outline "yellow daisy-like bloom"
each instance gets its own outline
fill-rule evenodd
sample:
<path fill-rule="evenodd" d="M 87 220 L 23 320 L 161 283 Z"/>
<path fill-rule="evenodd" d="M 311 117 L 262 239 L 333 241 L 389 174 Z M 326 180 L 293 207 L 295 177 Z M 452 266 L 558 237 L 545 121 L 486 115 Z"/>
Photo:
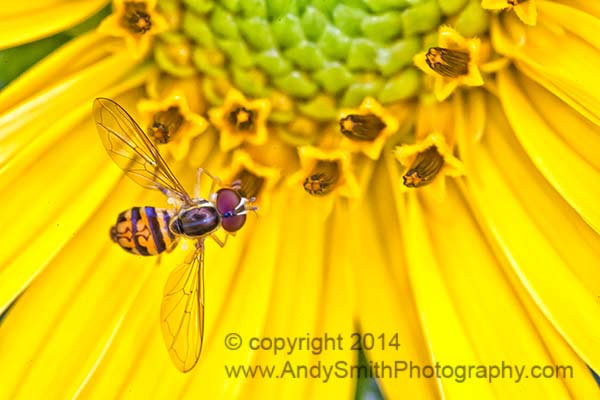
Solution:
<path fill-rule="evenodd" d="M 260 99 L 248 101 L 242 93 L 232 88 L 228 93 L 222 106 L 209 110 L 210 121 L 220 132 L 220 144 L 222 151 L 229 151 L 241 145 L 244 141 L 256 145 L 260 145 L 266 142 L 268 133 L 266 126 L 266 120 L 271 108 L 270 102 L 265 99 Z"/>
<path fill-rule="evenodd" d="M 373 398 L 598 398 L 598 386 L 591 371 L 600 371 L 600 210 L 600 78 L 600 7 L 593 1 L 575 0 L 505 2 L 516 11 L 495 13 L 501 2 L 472 0 L 366 1 L 114 1 L 111 15 L 97 29 L 81 33 L 0 90 L 0 216 L 5 223 L 0 250 L 0 398 Z M 162 194 L 141 188 L 122 174 L 103 149 L 90 111 L 95 97 L 108 97 L 120 103 L 146 130 L 156 122 L 154 140 L 182 184 L 191 191 L 199 166 L 233 185 L 261 207 L 223 248 L 206 242 L 204 340 L 199 362 L 185 375 L 172 364 L 162 338 L 159 317 L 164 284 L 190 251 L 181 245 L 157 258 L 127 254 L 107 234 L 121 211 L 144 205 L 171 208 Z M 35 6 L 15 3 L 0 10 L 0 46 L 10 47 L 60 31 L 83 20 L 106 2 L 40 1 Z M 527 7 L 536 7 L 537 21 L 528 20 Z M 210 181 L 201 186 L 204 197 Z"/>
<path fill-rule="evenodd" d="M 479 69 L 481 46 L 481 42 L 479 38 L 466 39 L 449 26 L 444 26 L 439 29 L 438 45 L 416 55 L 414 59 L 415 65 L 425 72 L 435 77 L 434 92 L 439 101 L 445 100 L 459 85 L 476 86 L 481 86 L 484 82 Z"/>
<path fill-rule="evenodd" d="M 240 192 L 245 198 L 253 198 L 260 197 L 261 201 L 261 207 L 270 207 L 270 194 L 279 180 L 281 174 L 278 169 L 263 165 L 254 160 L 250 154 L 244 150 L 238 150 L 234 152 L 232 163 L 228 170 L 223 175 L 224 182 L 231 182 L 240 181 L 241 185 Z"/>
<path fill-rule="evenodd" d="M 297 174 L 300 179 L 294 176 L 291 179 L 295 186 L 299 180 L 307 193 L 313 196 L 324 196 L 335 192 L 345 197 L 358 197 L 359 187 L 351 165 L 351 158 L 348 152 L 341 150 L 324 150 L 314 147 L 306 146 L 298 149 L 301 167 Z"/>
<path fill-rule="evenodd" d="M 142 100 L 138 106 L 139 110 L 147 116 L 148 123 L 147 134 L 154 140 L 157 145 L 170 143 L 166 148 L 175 160 L 181 160 L 189 154 L 190 145 L 193 139 L 204 131 L 207 127 L 209 122 L 197 113 L 202 111 L 202 105 L 198 104 L 198 99 L 187 95 L 184 89 L 174 88 L 166 94 L 155 100 Z M 184 82 L 181 86 L 193 85 L 197 82 Z"/>
<path fill-rule="evenodd" d="M 452 155 L 450 147 L 446 144 L 445 137 L 439 133 L 432 133 L 423 140 L 413 145 L 402 145 L 397 148 L 395 154 L 397 159 L 406 169 L 402 176 L 403 182 L 400 187 L 402 191 L 406 191 L 410 188 L 415 188 L 427 185 L 432 184 L 438 198 L 442 198 L 445 193 L 445 176 L 455 177 L 464 175 L 464 167 L 461 161 Z"/>
<path fill-rule="evenodd" d="M 105 19 L 98 28 L 99 32 L 109 35 L 119 37 L 124 39 L 129 50 L 133 54 L 135 58 L 142 58 L 150 48 L 154 36 L 159 33 L 167 29 L 167 21 L 156 10 L 156 0 L 114 0 L 113 4 L 114 8 L 113 14 Z"/>
<path fill-rule="evenodd" d="M 342 110 L 339 116 L 340 131 L 347 137 L 346 145 L 353 151 L 361 151 L 372 159 L 377 160 L 380 156 L 382 149 L 389 137 L 397 132 L 399 128 L 399 120 L 389 112 L 382 107 L 375 99 L 367 96 L 363 101 L 358 109 L 354 109 Z"/>

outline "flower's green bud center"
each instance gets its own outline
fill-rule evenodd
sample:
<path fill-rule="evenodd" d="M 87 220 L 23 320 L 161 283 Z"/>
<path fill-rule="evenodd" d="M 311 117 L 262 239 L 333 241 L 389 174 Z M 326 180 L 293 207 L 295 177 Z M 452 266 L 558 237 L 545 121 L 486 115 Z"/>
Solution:
<path fill-rule="evenodd" d="M 298 107 L 294 111 L 319 120 L 334 119 L 336 108 L 357 106 L 365 96 L 371 96 L 384 104 L 413 97 L 419 93 L 422 76 L 413 65 L 413 56 L 436 44 L 438 26 L 452 22 L 459 32 L 470 36 L 484 33 L 487 28 L 488 13 L 481 9 L 480 0 L 392 0 L 337 1 L 307 0 L 302 2 L 275 0 L 230 0 L 222 1 L 200 0 L 163 0 L 158 2 L 162 13 L 177 13 L 167 20 L 180 21 L 178 31 L 192 42 L 192 61 L 197 71 L 211 79 L 223 78 L 224 73 L 233 86 L 252 97 L 267 97 L 274 92 L 281 93 L 297 100 Z M 166 56 L 156 60 L 168 72 L 174 70 Z M 215 92 L 206 94 L 208 98 L 214 97 Z M 206 84 L 206 90 L 210 91 L 212 85 Z"/>

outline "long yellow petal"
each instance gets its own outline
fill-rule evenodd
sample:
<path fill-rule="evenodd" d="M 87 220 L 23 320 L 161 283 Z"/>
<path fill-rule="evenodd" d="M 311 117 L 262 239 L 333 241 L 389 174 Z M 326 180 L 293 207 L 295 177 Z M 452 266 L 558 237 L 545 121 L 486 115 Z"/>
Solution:
<path fill-rule="evenodd" d="M 0 112 L 4 112 L 29 97 L 34 97 L 39 93 L 73 76 L 112 55 L 116 49 L 114 39 L 108 38 L 95 32 L 89 32 L 71 40 L 37 63 L 0 91 Z M 106 72 L 110 76 L 116 72 L 114 71 Z"/>
<path fill-rule="evenodd" d="M 65 245 L 87 217 L 93 213 L 94 207 L 101 203 L 105 193 L 119 179 L 119 172 L 115 169 L 102 157 L 94 157 L 93 153 L 77 157 L 71 152 L 80 150 L 82 141 L 73 141 L 71 148 L 64 146 L 60 157 L 69 165 L 56 160 L 56 157 L 46 159 L 55 163 L 56 168 L 49 168 L 47 164 L 37 164 L 32 175 L 25 175 L 22 181 L 30 190 L 3 192 L 13 194 L 3 200 L 2 217 L 15 221 L 10 228 L 15 235 L 5 235 L 4 242 L 0 255 L 2 262 L 0 269 L 0 309 L 4 310 L 37 274 L 41 272 L 50 259 Z M 97 171 L 93 180 L 81 175 L 79 171 L 87 169 Z M 60 184 L 55 180 L 56 176 L 61 176 Z M 69 152 L 71 159 L 64 158 Z M 19 215 L 15 216 L 15 210 L 19 210 Z M 46 169 L 43 174 L 40 169 Z M 89 141 L 83 141 L 86 145 Z"/>
<path fill-rule="evenodd" d="M 26 102 L 22 103 L 0 115 L 0 144 L 3 149 L 0 160 L 0 164 L 7 162 L 23 144 L 31 142 L 42 131 L 47 128 L 47 121 L 52 121 L 60 117 L 64 111 L 71 109 L 73 104 L 90 103 L 104 89 L 122 78 L 129 70 L 126 66 L 133 66 L 127 53 L 118 53 L 98 63 L 54 86 L 38 94 Z M 113 73 L 116 69 L 120 73 Z"/>
<path fill-rule="evenodd" d="M 326 245 L 324 225 L 326 221 L 322 209 L 314 203 L 304 201 L 309 196 L 299 188 L 286 195 L 284 200 L 289 210 L 297 210 L 290 213 L 284 218 L 280 227 L 279 243 L 276 258 L 276 268 L 267 316 L 261 337 L 278 337 L 289 338 L 314 337 L 317 331 L 319 310 L 322 303 L 321 297 L 324 293 L 323 282 L 323 252 Z M 312 379 L 301 377 L 297 379 L 286 373 L 282 379 L 248 379 L 240 398 L 258 397 L 307 398 L 306 390 L 312 385 Z M 302 365 L 309 366 L 316 362 L 317 356 L 306 350 L 297 350 L 289 354 L 282 352 L 276 354 L 268 350 L 256 350 L 248 360 L 251 365 L 275 366 L 277 375 L 282 375 L 287 362 L 292 369 Z"/>
<path fill-rule="evenodd" d="M 89 100 L 74 109 L 70 107 L 60 110 L 60 116 L 50 123 L 43 129 L 36 134 L 30 142 L 23 142 L 18 135 L 14 135 L 4 143 L 15 150 L 12 157 L 0 166 L 0 191 L 9 185 L 14 184 L 14 180 L 31 164 L 40 158 L 43 153 L 50 149 L 60 145 L 65 136 L 73 132 L 81 132 L 90 126 L 91 120 L 90 109 L 91 100 Z M 116 96 L 135 87 L 141 86 L 152 70 L 148 68 L 137 69 L 135 74 L 129 76 L 115 86 L 101 91 L 101 95 L 111 98 Z M 89 92 L 88 97 L 91 99 L 97 94 Z M 94 146 L 98 143 L 94 142 Z"/>
<path fill-rule="evenodd" d="M 566 143 L 556 134 L 554 129 L 544 119 L 533 106 L 519 86 L 515 76 L 507 70 L 499 73 L 498 83 L 500 96 L 507 116 L 520 142 L 539 170 L 554 187 L 595 230 L 600 233 L 600 210 L 597 206 L 600 195 L 600 172 L 584 160 Z"/>
<path fill-rule="evenodd" d="M 530 162 L 509 162 L 515 159 L 508 156 L 508 162 L 498 155 L 519 151 L 512 138 L 513 144 L 502 149 L 498 144 L 498 138 L 509 136 L 507 124 L 489 124 L 484 137 L 483 145 L 470 146 L 468 138 L 462 139 L 461 151 L 466 161 L 470 200 L 493 243 L 497 243 L 499 249 L 535 302 L 545 315 L 584 361 L 594 369 L 598 369 L 600 358 L 599 348 L 600 326 L 598 322 L 600 307 L 597 301 L 598 284 L 589 281 L 598 282 L 597 273 L 589 260 L 597 259 L 598 250 L 597 235 L 573 212 L 565 202 L 561 202 L 556 193 L 532 167 Z M 587 266 L 569 262 L 580 251 L 583 260 L 588 260 Z M 512 172 L 502 173 L 512 164 Z M 549 229 L 556 231 L 550 235 L 551 240 L 547 237 Z M 545 219 L 548 227 L 538 225 Z M 528 198 L 524 205 L 518 198 Z M 497 139 L 493 142 L 487 142 L 492 136 Z M 532 182 L 531 175 L 538 177 Z M 527 191 L 521 186 L 523 182 Z"/>
<path fill-rule="evenodd" d="M 83 228 L 73 233 L 64 233 L 60 237 L 72 238 L 59 254 L 49 262 L 44 272 L 36 278 L 11 310 L 0 328 L 0 369 L 6 380 L 0 389 L 0 397 L 9 398 L 72 397 L 80 384 L 101 353 L 105 343 L 110 339 L 126 305 L 144 283 L 144 278 L 153 260 L 132 257 L 110 242 L 107 231 L 123 206 L 121 196 L 111 196 L 105 199 L 96 191 L 97 200 L 87 199 L 84 207 L 93 208 L 92 201 L 103 204 Z M 141 189 L 123 177 L 118 189 L 120 194 L 134 199 Z M 41 261 L 31 260 L 31 267 L 26 264 L 19 266 L 24 269 L 43 265 Z M 35 247 L 25 253 L 31 254 L 41 250 Z M 76 205 L 74 212 L 81 213 L 80 206 Z M 104 179 L 98 179 L 98 184 L 102 184 Z"/>
<path fill-rule="evenodd" d="M 517 66 L 530 76 L 582 113 L 593 118 L 593 122 L 600 124 L 600 100 L 597 95 L 600 85 L 596 71 L 600 69 L 600 53 L 596 48 L 568 30 L 552 24 L 539 24 L 534 28 L 525 26 L 514 18 L 505 17 L 502 24 L 495 18 L 492 24 L 492 41 L 497 51 L 514 59 Z"/>
<path fill-rule="evenodd" d="M 31 4 L 14 2 L 13 6 L 5 7 L 5 3 L 0 11 L 0 49 L 12 47 L 48 36 L 66 29 L 82 21 L 96 12 L 106 4 L 107 0 L 72 0 L 63 2 L 54 2 L 54 4 L 36 4 L 33 8 Z"/>
<path fill-rule="evenodd" d="M 438 362 L 442 365 L 479 365 L 482 361 L 468 335 L 457 307 L 453 303 L 451 295 L 444 279 L 441 255 L 432 248 L 431 237 L 424 218 L 426 212 L 420 204 L 414 192 L 409 194 L 407 203 L 405 241 L 408 271 L 417 306 L 420 312 L 420 321 L 430 353 L 432 365 Z M 493 398 L 492 388 L 485 381 L 475 380 L 466 385 L 455 380 L 435 378 L 445 396 L 452 398 L 476 398 L 480 399 Z"/>
<path fill-rule="evenodd" d="M 318 325 L 314 335 L 320 338 L 333 338 L 346 337 L 355 330 L 354 319 L 355 289 L 353 285 L 350 253 L 351 243 L 346 240 L 348 227 L 346 222 L 357 216 L 342 204 L 338 204 L 325 226 L 324 246 L 323 265 L 323 283 L 320 288 L 320 305 L 317 310 Z M 306 394 L 306 398 L 351 398 L 355 390 L 356 381 L 350 377 L 342 378 L 331 375 L 331 377 L 323 377 L 312 379 Z M 312 356 L 312 365 L 319 363 L 330 368 L 338 363 L 346 363 L 343 365 L 352 365 L 357 363 L 357 352 L 351 349 L 348 341 L 342 341 L 346 346 L 339 346 L 339 340 L 334 347 L 330 339 L 323 339 L 323 351 Z"/>
<path fill-rule="evenodd" d="M 357 321 L 363 333 L 372 333 L 375 337 L 384 334 L 384 345 L 378 344 L 365 352 L 369 361 L 382 363 L 395 369 L 396 365 L 402 366 L 402 361 L 420 364 L 430 363 L 430 355 L 419 320 L 419 313 L 406 272 L 405 251 L 399 225 L 394 221 L 404 221 L 404 215 L 399 216 L 398 209 L 404 211 L 404 195 L 399 195 L 396 202 L 394 184 L 401 181 L 392 155 L 389 151 L 386 160 L 390 163 L 376 170 L 372 184 L 373 190 L 364 203 L 357 206 L 355 211 L 363 220 L 371 222 L 358 225 L 350 223 L 346 227 L 348 242 L 348 261 L 354 270 L 354 290 L 356 294 Z M 439 397 L 439 389 L 435 380 L 421 379 L 412 379 L 406 371 L 398 374 L 387 373 L 377 379 L 386 397 L 393 398 L 400 393 L 406 394 L 406 398 L 434 399 Z"/>
<path fill-rule="evenodd" d="M 555 96 L 533 81 L 522 75 L 519 80 L 523 91 L 537 110 L 542 110 L 542 116 L 558 135 L 570 146 L 588 163 L 593 166 L 596 170 L 600 171 L 600 157 L 597 156 L 600 151 L 600 126 L 592 123 L 578 113 L 572 108 Z"/>
<path fill-rule="evenodd" d="M 597 34 L 600 29 L 600 19 L 589 14 L 577 8 L 569 7 L 559 3 L 547 1 L 538 1 L 538 7 L 542 18 L 562 26 L 577 35 L 583 40 L 588 42 L 598 49 L 600 49 L 600 39 Z"/>

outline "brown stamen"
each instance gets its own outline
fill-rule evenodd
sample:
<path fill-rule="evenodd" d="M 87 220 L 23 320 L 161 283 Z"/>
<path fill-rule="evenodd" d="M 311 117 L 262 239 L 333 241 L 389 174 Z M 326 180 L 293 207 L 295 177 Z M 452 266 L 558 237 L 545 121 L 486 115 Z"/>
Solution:
<path fill-rule="evenodd" d="M 146 10 L 146 4 L 141 2 L 125 2 L 125 13 L 122 19 L 123 24 L 130 32 L 137 34 L 143 34 L 151 29 L 152 25 L 150 16 Z"/>
<path fill-rule="evenodd" d="M 335 187 L 338 182 L 340 175 L 339 164 L 335 161 L 324 161 L 320 160 L 314 167 L 310 176 L 306 177 L 303 186 L 307 193 L 314 196 L 323 196 L 329 194 Z"/>
<path fill-rule="evenodd" d="M 524 3 L 529 0 L 507 0 L 507 4 L 512 6 L 516 6 L 522 3 Z"/>
<path fill-rule="evenodd" d="M 236 174 L 234 181 L 238 183 L 237 187 L 239 192 L 243 197 L 250 198 L 256 198 L 264 186 L 265 180 L 263 177 L 256 175 L 250 171 L 244 168 Z"/>
<path fill-rule="evenodd" d="M 438 151 L 437 147 L 431 146 L 422 152 L 418 153 L 414 161 L 403 177 L 405 187 L 414 188 L 424 186 L 432 182 L 440 171 L 444 164 L 444 160 L 442 156 Z"/>
<path fill-rule="evenodd" d="M 470 60 L 469 54 L 461 51 L 438 47 L 431 47 L 426 54 L 426 63 L 430 68 L 439 74 L 446 77 L 454 78 L 468 74 L 468 64 Z"/>
<path fill-rule="evenodd" d="M 178 130 L 184 121 L 184 117 L 180 114 L 179 108 L 175 106 L 171 106 L 165 111 L 160 111 L 154 114 L 153 121 L 148 128 L 148 133 L 157 143 L 164 144 L 169 142 L 172 137 Z"/>
<path fill-rule="evenodd" d="M 248 131 L 252 130 L 254 123 L 254 113 L 253 111 L 241 106 L 236 108 L 229 113 L 228 119 L 231 124 L 235 126 L 237 130 L 244 131 Z"/>
<path fill-rule="evenodd" d="M 340 129 L 342 134 L 352 140 L 359 141 L 372 141 L 376 139 L 386 126 L 386 124 L 377 116 L 373 114 L 362 115 L 358 114 L 352 114 L 345 117 L 340 120 Z"/>

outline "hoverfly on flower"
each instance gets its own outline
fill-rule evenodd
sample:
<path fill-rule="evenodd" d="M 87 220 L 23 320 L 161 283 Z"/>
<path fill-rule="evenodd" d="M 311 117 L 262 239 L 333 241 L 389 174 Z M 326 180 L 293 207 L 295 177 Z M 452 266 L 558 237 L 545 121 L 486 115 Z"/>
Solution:
<path fill-rule="evenodd" d="M 209 237 L 223 248 L 230 234 L 234 234 L 243 227 L 248 211 L 254 211 L 258 207 L 251 205 L 253 198 L 249 199 L 240 194 L 240 181 L 214 191 L 221 183 L 219 179 L 199 168 L 193 197 L 187 193 L 149 138 L 131 116 L 118 103 L 106 98 L 97 98 L 94 102 L 94 117 L 102 143 L 113 161 L 135 182 L 146 188 L 157 189 L 167 197 L 172 209 L 157 208 L 149 206 L 131 208 L 119 214 L 116 224 L 110 230 L 111 239 L 128 252 L 144 256 L 155 255 L 171 251 L 181 237 L 195 240 L 195 248 L 186 261 L 171 273 L 165 285 L 161 308 L 161 327 L 170 357 L 180 371 L 188 372 L 195 366 L 199 358 L 202 346 L 204 311 L 204 240 Z M 200 196 L 200 179 L 204 173 L 212 180 L 208 200 Z M 226 232 L 223 240 L 215 233 L 220 227 Z"/>

